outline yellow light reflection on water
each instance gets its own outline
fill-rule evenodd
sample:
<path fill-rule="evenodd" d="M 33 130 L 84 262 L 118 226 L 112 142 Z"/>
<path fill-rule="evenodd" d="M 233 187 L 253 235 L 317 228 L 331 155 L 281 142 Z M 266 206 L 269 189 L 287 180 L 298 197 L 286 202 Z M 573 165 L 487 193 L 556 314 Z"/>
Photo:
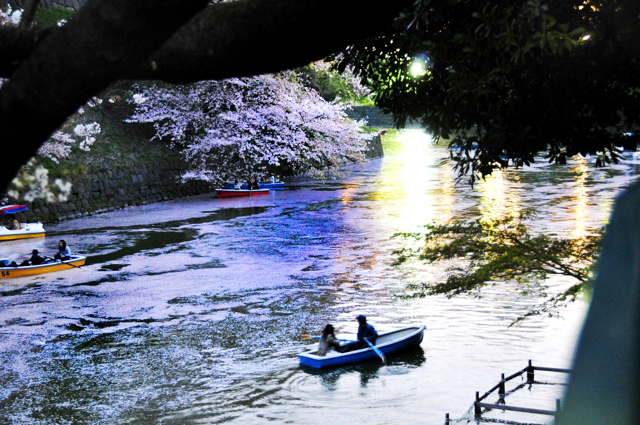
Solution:
<path fill-rule="evenodd" d="M 582 157 L 575 157 L 576 165 L 571 169 L 576 175 L 575 183 L 572 188 L 573 192 L 571 199 L 573 206 L 569 207 L 569 211 L 572 215 L 572 219 L 573 227 L 570 233 L 571 237 L 577 238 L 586 236 L 592 233 L 588 221 L 589 216 L 587 208 L 589 203 L 589 195 L 587 185 L 587 179 L 591 170 L 586 159 Z"/>
<path fill-rule="evenodd" d="M 414 130 L 401 133 L 399 138 L 402 148 L 401 153 L 397 159 L 402 163 L 397 178 L 402 187 L 401 191 L 405 194 L 402 207 L 399 211 L 407 225 L 420 225 L 430 221 L 433 216 L 433 202 L 428 194 L 427 187 L 437 171 L 429 163 L 430 151 L 432 147 L 432 136 L 420 131 Z"/>
<path fill-rule="evenodd" d="M 340 200 L 342 204 L 347 205 L 352 201 L 354 196 L 356 195 L 359 188 L 359 186 L 346 184 L 345 186 L 345 190 L 344 190 Z"/>
<path fill-rule="evenodd" d="M 389 221 L 395 221 L 392 226 L 403 231 L 409 231 L 412 227 L 421 226 L 434 220 L 441 221 L 449 220 L 454 215 L 453 208 L 455 201 L 455 176 L 450 166 L 440 164 L 447 155 L 445 146 L 435 144 L 432 137 L 420 130 L 403 130 L 386 138 L 385 150 L 391 154 L 384 157 L 386 163 L 381 172 L 381 177 L 384 181 L 373 196 L 377 200 L 384 200 L 388 207 Z"/>
<path fill-rule="evenodd" d="M 502 170 L 496 170 L 489 176 L 487 176 L 485 181 L 481 182 L 478 186 L 478 190 L 482 195 L 478 208 L 484 219 L 495 220 L 512 215 L 517 215 L 521 213 L 521 201 L 519 200 L 518 191 L 513 189 L 513 185 L 507 179 Z"/>

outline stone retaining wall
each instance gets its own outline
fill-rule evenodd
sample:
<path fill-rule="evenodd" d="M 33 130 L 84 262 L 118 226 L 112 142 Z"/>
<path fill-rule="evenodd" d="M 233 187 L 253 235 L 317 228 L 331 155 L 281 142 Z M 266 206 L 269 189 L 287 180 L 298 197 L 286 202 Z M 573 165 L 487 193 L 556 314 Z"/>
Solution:
<path fill-rule="evenodd" d="M 60 8 L 77 11 L 83 6 L 86 0 L 40 0 L 39 7 L 50 8 Z M 27 0 L 0 0 L 0 4 L 9 4 L 14 9 L 18 8 L 22 9 L 26 6 Z"/>
<path fill-rule="evenodd" d="M 17 218 L 22 222 L 31 222 L 40 221 L 44 223 L 76 218 L 84 216 L 123 208 L 128 206 L 141 205 L 188 196 L 212 192 L 213 188 L 209 183 L 198 181 L 181 182 L 180 177 L 186 169 L 186 165 L 178 161 L 156 164 L 143 164 L 135 166 L 111 169 L 105 170 L 96 174 L 77 178 L 71 181 L 73 185 L 72 193 L 66 203 L 47 203 L 41 200 L 36 200 L 32 203 L 26 203 L 30 209 L 24 213 L 18 213 Z"/>
<path fill-rule="evenodd" d="M 379 108 L 375 106 L 363 106 L 355 105 L 353 106 L 349 106 L 345 111 L 348 117 L 357 120 L 366 119 L 369 127 L 394 128 L 394 122 L 392 114 L 386 114 Z M 417 123 L 407 122 L 405 126 L 406 128 L 420 127 Z"/>
<path fill-rule="evenodd" d="M 365 119 L 370 127 L 393 127 L 393 115 L 383 113 L 381 109 L 374 106 L 359 106 L 355 105 L 353 106 L 349 106 L 345 111 L 347 115 L 350 118 L 357 120 Z"/>
<path fill-rule="evenodd" d="M 41 222 L 46 223 L 77 218 L 132 206 L 137 206 L 189 196 L 214 192 L 214 188 L 208 182 L 194 181 L 182 182 L 180 177 L 186 170 L 186 164 L 178 160 L 156 164 L 142 164 L 135 166 L 110 169 L 106 169 L 98 173 L 72 179 L 72 192 L 67 201 L 62 203 L 48 203 L 38 199 L 31 203 L 20 202 L 29 206 L 27 211 L 15 214 L 20 222 Z M 369 143 L 367 158 L 373 159 L 384 155 L 380 136 L 376 135 Z"/>
<path fill-rule="evenodd" d="M 366 158 L 371 159 L 378 158 L 384 156 L 384 152 L 383 150 L 382 143 L 380 135 L 377 135 L 368 142 L 368 149 L 366 153 Z"/>

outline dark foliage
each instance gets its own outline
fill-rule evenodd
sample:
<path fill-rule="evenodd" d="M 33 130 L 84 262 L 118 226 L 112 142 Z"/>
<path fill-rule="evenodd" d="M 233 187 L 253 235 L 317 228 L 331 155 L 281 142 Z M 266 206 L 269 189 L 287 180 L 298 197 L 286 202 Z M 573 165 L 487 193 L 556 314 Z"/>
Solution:
<path fill-rule="evenodd" d="M 343 52 L 341 66 L 352 65 L 370 87 L 377 92 L 376 103 L 385 110 L 393 113 L 400 127 L 409 119 L 422 122 L 428 131 L 449 144 L 456 167 L 461 175 L 469 174 L 472 182 L 487 175 L 497 168 L 528 165 L 541 153 L 551 162 L 565 164 L 566 158 L 578 154 L 598 155 L 597 166 L 617 161 L 619 148 L 636 149 L 640 136 L 623 135 L 640 127 L 640 3 L 633 0 L 555 0 L 543 1 L 418 0 L 384 34 L 353 46 Z M 417 60 L 422 61 L 427 73 L 411 76 L 410 67 Z"/>

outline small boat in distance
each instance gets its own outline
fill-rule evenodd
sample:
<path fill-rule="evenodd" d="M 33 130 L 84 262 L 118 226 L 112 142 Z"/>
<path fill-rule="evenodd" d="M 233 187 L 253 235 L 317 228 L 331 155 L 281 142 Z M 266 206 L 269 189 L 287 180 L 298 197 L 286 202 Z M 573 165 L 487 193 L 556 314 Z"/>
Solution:
<path fill-rule="evenodd" d="M 262 189 L 266 188 L 269 189 L 284 189 L 284 182 L 280 181 L 281 182 L 266 183 L 260 182 L 259 184 L 259 188 Z M 247 184 L 243 184 L 240 189 L 246 189 L 248 188 Z"/>
<path fill-rule="evenodd" d="M 18 267 L 9 266 L 9 260 L 5 259 L 0 259 L 0 279 L 21 277 L 40 274 L 47 273 L 79 267 L 85 264 L 86 256 L 72 255 L 69 260 L 61 261 L 48 261 L 39 265 L 17 266 Z"/>
<path fill-rule="evenodd" d="M 244 189 L 215 189 L 216 196 L 219 198 L 236 197 L 247 197 L 259 195 L 265 195 L 269 193 L 269 189 L 256 189 L 252 190 Z"/>
<path fill-rule="evenodd" d="M 324 356 L 318 356 L 316 350 L 299 354 L 300 364 L 310 366 L 314 368 L 321 368 L 349 364 L 374 359 L 379 359 L 379 357 L 371 347 L 344 353 L 340 353 L 335 351 L 330 351 Z M 427 327 L 423 326 L 413 326 L 393 331 L 380 334 L 377 339 L 375 345 L 383 354 L 387 355 L 414 346 L 419 345 L 423 339 L 424 331 Z"/>
<path fill-rule="evenodd" d="M 8 205 L 0 207 L 0 215 L 2 218 L 2 225 L 0 225 L 0 241 L 42 237 L 45 237 L 45 231 L 43 225 L 40 223 L 21 223 L 19 229 L 14 230 L 10 230 L 3 224 L 7 215 L 14 214 L 28 209 L 27 205 Z"/>

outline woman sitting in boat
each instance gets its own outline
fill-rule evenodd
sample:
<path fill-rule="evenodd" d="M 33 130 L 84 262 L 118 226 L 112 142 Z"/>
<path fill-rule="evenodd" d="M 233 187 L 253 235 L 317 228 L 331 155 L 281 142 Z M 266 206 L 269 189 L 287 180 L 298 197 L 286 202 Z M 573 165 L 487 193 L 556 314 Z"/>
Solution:
<path fill-rule="evenodd" d="M 64 261 L 69 260 L 71 256 L 71 252 L 68 246 L 67 245 L 65 240 L 60 240 L 58 246 L 58 252 L 54 254 L 54 259 Z"/>
<path fill-rule="evenodd" d="M 329 350 L 341 351 L 340 350 L 341 347 L 336 337 L 335 338 L 334 328 L 331 324 L 327 324 L 324 329 L 321 336 L 317 352 L 317 355 L 321 356 L 325 356 Z"/>

